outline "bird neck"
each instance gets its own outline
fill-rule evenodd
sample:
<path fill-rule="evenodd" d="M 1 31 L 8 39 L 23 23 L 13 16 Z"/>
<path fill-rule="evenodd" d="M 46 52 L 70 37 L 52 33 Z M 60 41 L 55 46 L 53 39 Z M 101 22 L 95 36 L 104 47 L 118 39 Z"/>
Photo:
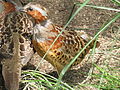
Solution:
<path fill-rule="evenodd" d="M 33 37 L 33 42 L 34 40 L 40 43 L 41 43 L 42 46 L 43 44 L 46 45 L 46 51 L 54 41 L 59 33 L 60 31 L 55 27 L 57 26 L 53 24 L 50 20 L 46 20 L 46 21 L 40 23 L 35 26 Z M 62 44 L 62 42 L 61 42 L 63 38 L 61 35 L 56 41 L 51 49 L 55 49 L 59 48 Z"/>
<path fill-rule="evenodd" d="M 49 31 L 54 29 L 54 27 L 51 21 L 49 20 L 45 20 L 35 25 L 34 32 L 33 39 L 35 39 L 39 42 L 43 42 L 49 39 L 46 39 L 50 36 L 56 36 L 56 33 L 52 32 Z"/>
<path fill-rule="evenodd" d="M 56 28 L 56 24 L 55 26 L 50 20 L 46 20 L 38 24 L 36 24 L 34 31 L 34 37 L 33 35 L 34 39 L 35 39 L 39 42 L 49 41 L 55 39 L 59 33 L 60 31 Z"/>

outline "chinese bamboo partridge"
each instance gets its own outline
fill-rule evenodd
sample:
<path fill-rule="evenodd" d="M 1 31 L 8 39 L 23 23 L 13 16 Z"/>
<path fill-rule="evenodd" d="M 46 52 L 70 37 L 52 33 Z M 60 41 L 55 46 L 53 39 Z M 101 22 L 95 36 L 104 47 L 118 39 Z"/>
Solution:
<path fill-rule="evenodd" d="M 5 16 L 1 18 L 0 19 L 0 60 L 2 64 L 2 72 L 4 79 L 6 88 L 9 90 L 18 90 L 19 86 L 19 82 L 21 74 L 21 70 L 22 66 L 24 66 L 29 60 L 32 56 L 34 52 L 33 51 L 33 47 L 32 49 L 30 45 L 31 43 L 31 38 L 33 33 L 32 29 L 35 24 L 35 22 L 34 18 L 30 16 L 30 15 L 23 11 L 15 11 L 12 9 L 11 11 L 10 9 L 10 13 L 6 11 L 7 12 Z M 10 7 L 7 9 L 12 8 L 12 7 L 11 7 Z M 12 10 L 15 12 L 11 12 Z M 13 9 L 14 7 L 13 5 Z"/>
<path fill-rule="evenodd" d="M 48 52 L 45 58 L 48 62 L 50 62 L 57 70 L 59 74 L 63 68 L 64 68 L 66 64 L 70 64 L 69 63 L 77 54 L 91 39 L 91 37 L 83 31 L 69 30 L 64 30 L 62 34 L 59 37 L 52 47 Z M 23 8 L 27 9 L 29 7 L 31 10 L 27 13 L 31 14 L 34 18 L 36 18 L 37 23 L 35 27 L 34 26 L 34 31 L 33 38 L 32 42 L 35 49 L 40 56 L 43 57 L 47 51 L 50 47 L 50 46 L 54 41 L 55 39 L 58 35 L 61 32 L 62 28 L 52 23 L 48 17 L 47 10 L 42 6 L 36 3 L 30 3 Z M 81 54 L 73 64 L 72 66 L 78 65 L 84 58 L 87 53 L 88 53 L 91 48 L 93 48 L 94 44 L 95 41 L 93 41 Z M 99 42 L 97 42 L 97 46 L 99 46 Z M 40 16 L 37 16 L 38 15 Z"/>

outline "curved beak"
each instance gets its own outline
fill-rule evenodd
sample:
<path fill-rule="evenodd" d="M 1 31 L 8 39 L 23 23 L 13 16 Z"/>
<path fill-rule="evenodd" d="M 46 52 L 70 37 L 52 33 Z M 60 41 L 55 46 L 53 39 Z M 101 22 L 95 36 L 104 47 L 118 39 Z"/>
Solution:
<path fill-rule="evenodd" d="M 16 8 L 20 11 L 22 11 L 26 12 L 26 9 L 25 11 L 23 7 L 18 7 Z"/>

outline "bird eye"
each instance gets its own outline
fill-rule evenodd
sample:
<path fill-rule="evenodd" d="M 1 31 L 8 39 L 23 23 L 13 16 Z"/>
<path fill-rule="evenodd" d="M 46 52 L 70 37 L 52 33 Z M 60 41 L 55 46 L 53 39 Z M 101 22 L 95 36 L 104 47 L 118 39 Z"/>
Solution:
<path fill-rule="evenodd" d="M 27 10 L 29 11 L 33 11 L 33 8 L 28 8 Z"/>

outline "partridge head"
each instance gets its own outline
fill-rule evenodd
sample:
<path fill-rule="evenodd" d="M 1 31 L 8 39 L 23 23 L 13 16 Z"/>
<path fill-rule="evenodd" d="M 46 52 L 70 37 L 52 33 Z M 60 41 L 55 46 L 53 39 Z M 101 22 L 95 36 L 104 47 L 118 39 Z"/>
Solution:
<path fill-rule="evenodd" d="M 61 32 L 62 28 L 62 27 L 59 26 L 54 24 L 49 18 L 48 20 L 48 13 L 46 12 L 47 10 L 42 6 L 36 3 L 30 3 L 24 7 L 27 8 L 29 7 L 30 12 L 27 13 L 31 14 L 34 18 L 36 18 L 37 23 L 34 28 L 33 33 L 33 38 L 32 42 L 34 47 L 38 54 L 42 57 L 48 52 L 46 56 L 45 59 L 49 62 L 57 69 L 58 73 L 62 72 L 61 71 L 65 66 L 65 65 L 69 64 L 69 63 L 86 44 L 90 41 L 92 37 L 91 37 L 86 33 L 84 31 L 70 30 L 64 30 L 62 33 L 53 45 L 51 49 L 50 47 L 50 46 L 54 41 L 60 32 Z M 89 51 L 92 47 L 93 49 L 94 43 L 96 41 L 93 41 L 81 54 L 73 64 L 72 66 L 78 65 L 83 60 L 85 56 Z M 99 46 L 99 42 L 97 42 L 97 46 Z M 50 49 L 49 51 L 48 51 L 49 47 Z M 38 15 L 40 16 L 35 16 Z M 34 10 L 34 14 L 33 12 Z M 37 12 L 38 11 L 40 12 Z"/>
<path fill-rule="evenodd" d="M 48 13 L 47 9 L 38 3 L 34 2 L 30 2 L 32 3 L 28 3 L 25 7 L 24 5 L 24 11 L 26 12 L 33 17 L 36 21 L 36 23 L 39 23 L 46 20 L 48 15 L 47 13 Z"/>

